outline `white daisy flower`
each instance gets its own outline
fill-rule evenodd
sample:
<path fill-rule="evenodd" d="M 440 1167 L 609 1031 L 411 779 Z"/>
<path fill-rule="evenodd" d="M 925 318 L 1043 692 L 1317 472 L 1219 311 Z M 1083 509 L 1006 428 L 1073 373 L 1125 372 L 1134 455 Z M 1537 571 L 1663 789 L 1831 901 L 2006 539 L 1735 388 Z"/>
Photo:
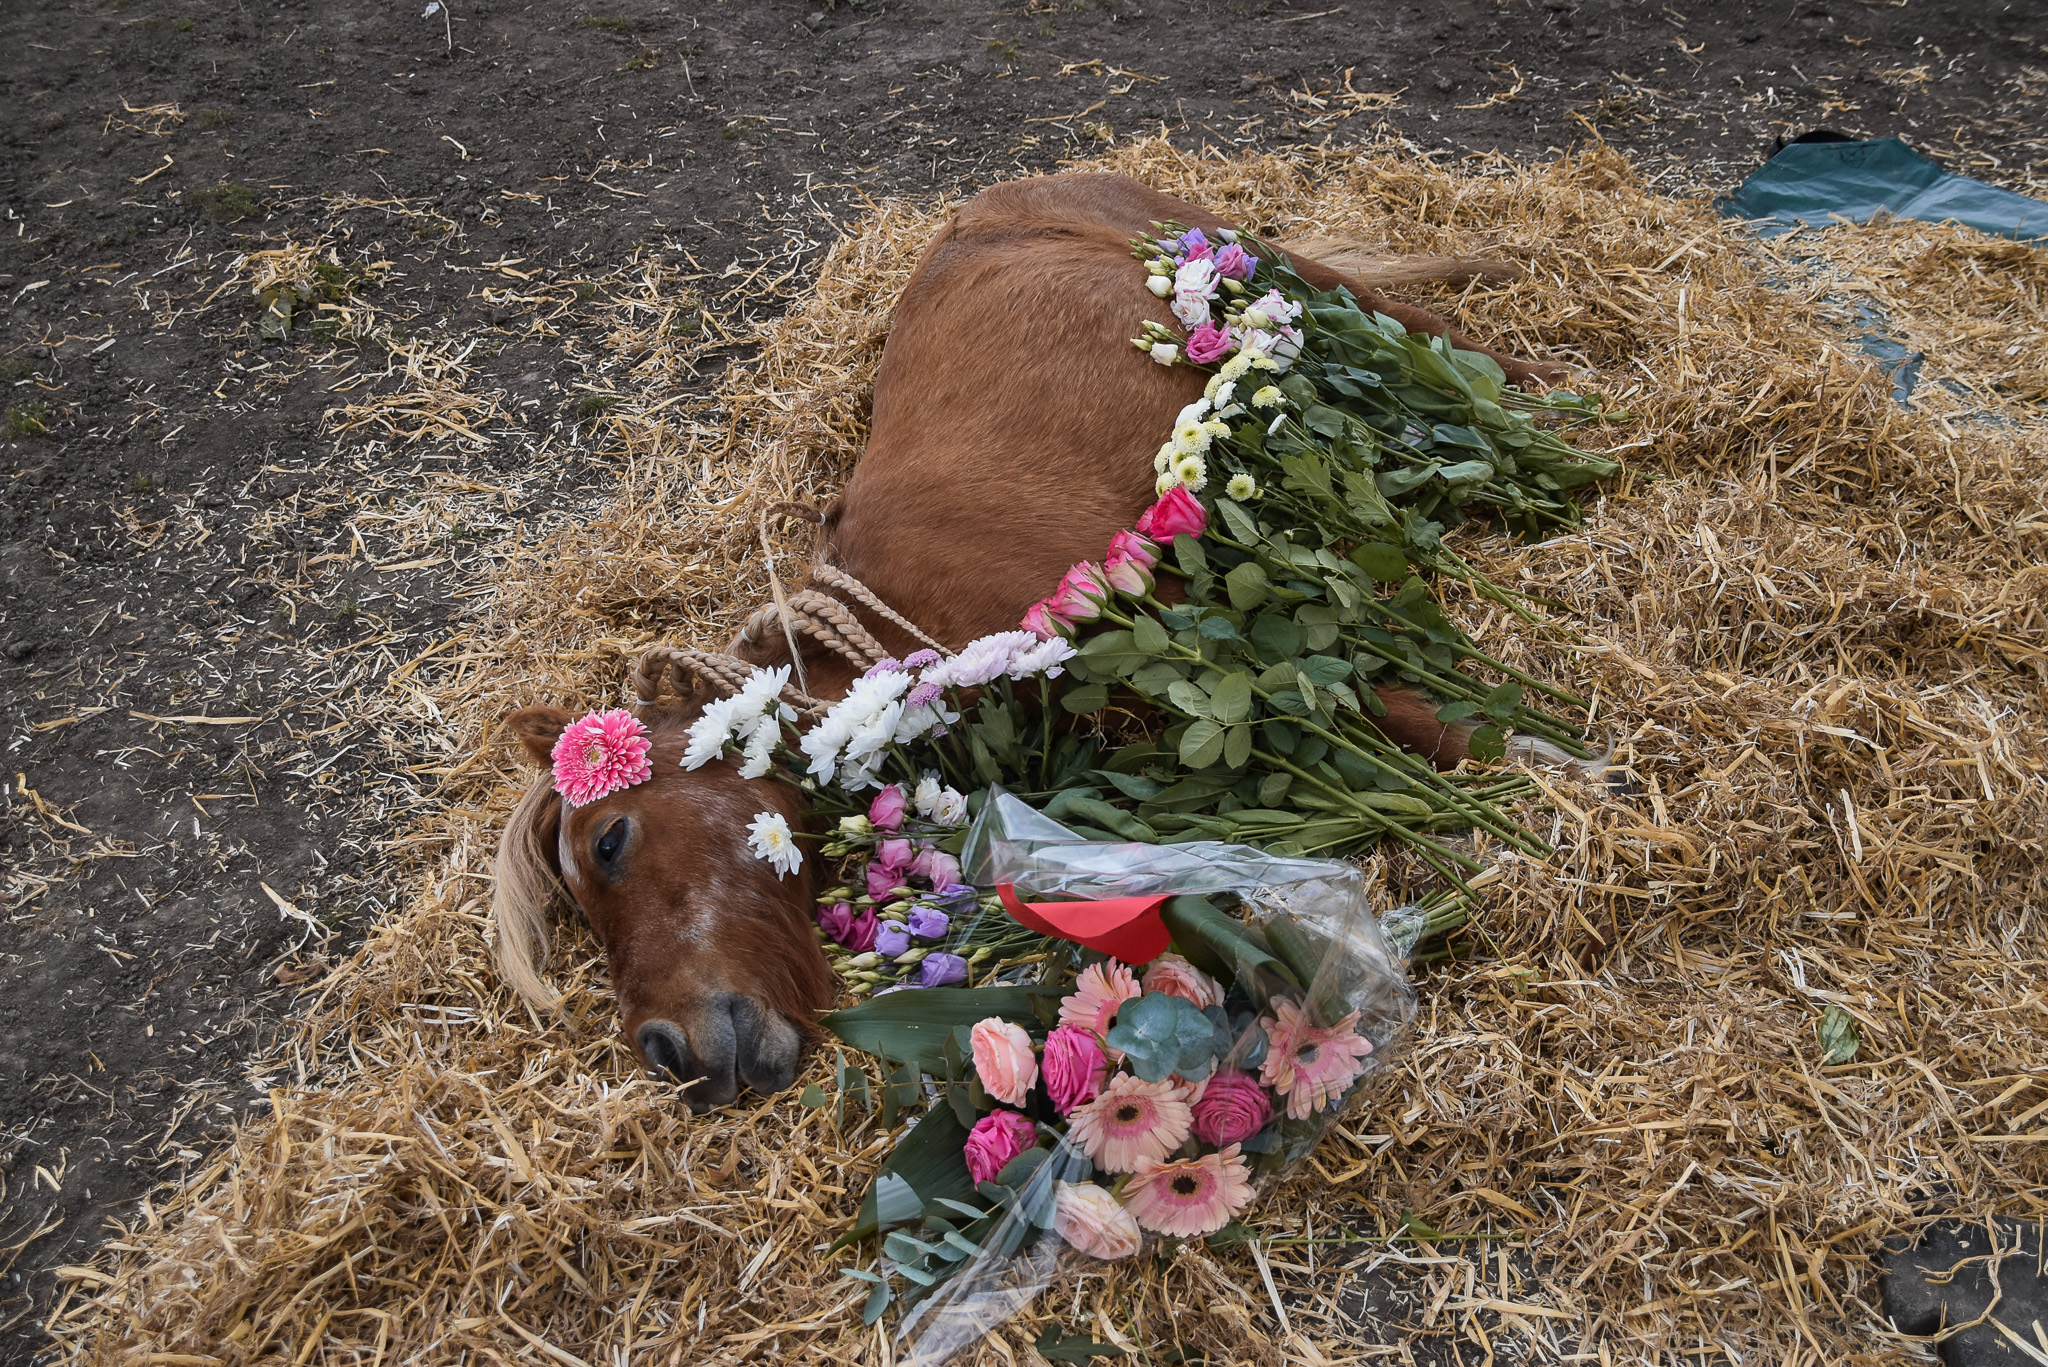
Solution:
<path fill-rule="evenodd" d="M 682 768 L 694 771 L 720 756 L 740 719 L 739 698 L 735 697 L 717 699 L 705 707 L 699 717 L 689 728 L 689 740 L 681 760 Z"/>
<path fill-rule="evenodd" d="M 776 746 L 781 738 L 780 726 L 772 716 L 765 716 L 756 720 L 745 741 L 740 772 L 742 777 L 751 779 L 765 777 L 770 771 Z"/>
<path fill-rule="evenodd" d="M 802 865 L 803 855 L 795 840 L 787 820 L 779 813 L 764 811 L 756 814 L 749 827 L 749 844 L 755 856 L 771 864 L 780 879 L 796 872 Z"/>
<path fill-rule="evenodd" d="M 1041 674 L 1054 679 L 1063 673 L 1062 664 L 1077 653 L 1073 645 L 1064 638 L 1056 636 L 1046 641 L 1033 640 L 1028 648 L 1020 651 L 1015 658 L 1010 674 L 1011 678 L 1020 680 L 1035 674 Z"/>

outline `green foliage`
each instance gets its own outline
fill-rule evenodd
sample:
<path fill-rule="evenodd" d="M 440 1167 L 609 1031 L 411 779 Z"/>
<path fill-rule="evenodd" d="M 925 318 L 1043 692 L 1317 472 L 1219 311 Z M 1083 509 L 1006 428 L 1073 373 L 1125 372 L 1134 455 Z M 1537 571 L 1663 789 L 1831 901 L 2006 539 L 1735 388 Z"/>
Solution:
<path fill-rule="evenodd" d="M 8 407 L 5 412 L 6 430 L 8 437 L 17 439 L 48 434 L 51 429 L 52 416 L 49 407 L 40 401 L 32 401 L 26 404 Z"/>
<path fill-rule="evenodd" d="M 1821 1061 L 1824 1066 L 1853 1063 L 1860 1048 L 1860 1037 L 1853 1015 L 1840 1006 L 1831 1004 L 1825 1008 L 1816 1025 L 1817 1038 L 1822 1052 Z"/>
<path fill-rule="evenodd" d="M 255 193 L 250 187 L 234 182 L 222 182 L 195 192 L 194 199 L 208 219 L 218 222 L 233 222 L 250 216 L 257 212 L 258 202 Z"/>
<path fill-rule="evenodd" d="M 1216 1054 L 1214 1024 L 1194 1003 L 1173 995 L 1152 992 L 1122 1006 L 1106 1039 L 1110 1046 L 1123 1052 L 1132 1071 L 1148 1082 L 1159 1082 L 1176 1073 L 1193 1081 L 1208 1077 Z"/>

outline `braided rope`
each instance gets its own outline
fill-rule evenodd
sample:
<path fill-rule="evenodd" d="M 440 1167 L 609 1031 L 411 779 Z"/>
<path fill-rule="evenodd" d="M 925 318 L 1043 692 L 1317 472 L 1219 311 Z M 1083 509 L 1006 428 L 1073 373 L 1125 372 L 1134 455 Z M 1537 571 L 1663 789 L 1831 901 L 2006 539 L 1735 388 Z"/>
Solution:
<path fill-rule="evenodd" d="M 693 647 L 658 645 L 645 650 L 635 664 L 629 680 L 629 688 L 638 706 L 651 707 L 658 701 L 662 684 L 672 675 L 680 681 L 694 679 L 726 697 L 738 691 L 752 671 L 752 667 L 731 654 L 704 651 Z"/>
<path fill-rule="evenodd" d="M 812 574 L 813 579 L 846 592 L 878 614 L 907 632 L 915 639 L 949 657 L 955 653 L 891 608 L 863 583 L 838 567 L 822 562 L 813 567 Z"/>

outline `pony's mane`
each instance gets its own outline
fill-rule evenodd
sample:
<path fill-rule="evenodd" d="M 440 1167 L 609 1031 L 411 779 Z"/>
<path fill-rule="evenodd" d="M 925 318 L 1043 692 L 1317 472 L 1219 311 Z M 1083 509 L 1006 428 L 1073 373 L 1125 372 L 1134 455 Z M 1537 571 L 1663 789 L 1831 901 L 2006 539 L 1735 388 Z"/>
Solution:
<path fill-rule="evenodd" d="M 496 856 L 492 915 L 495 929 L 494 959 L 504 980 L 529 1004 L 540 1010 L 552 1010 L 559 999 L 542 978 L 550 943 L 549 913 L 558 899 L 567 896 L 552 853 L 552 834 L 558 818 L 551 776 L 544 771 L 533 781 L 508 820 Z"/>

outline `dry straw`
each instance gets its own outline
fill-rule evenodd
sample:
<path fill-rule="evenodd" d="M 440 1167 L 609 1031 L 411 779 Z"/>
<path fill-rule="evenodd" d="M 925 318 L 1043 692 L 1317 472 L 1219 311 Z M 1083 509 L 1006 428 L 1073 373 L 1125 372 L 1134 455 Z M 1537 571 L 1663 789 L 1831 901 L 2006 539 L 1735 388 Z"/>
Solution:
<path fill-rule="evenodd" d="M 1107 163 L 1276 234 L 1349 233 L 1396 250 L 1509 257 L 1528 277 L 1437 299 L 1483 338 L 1584 364 L 1636 418 L 1611 433 L 1633 472 L 1591 509 L 1584 532 L 1535 547 L 1468 539 L 1466 553 L 1494 578 L 1556 603 L 1550 634 L 1460 602 L 1492 653 L 1591 697 L 1635 792 L 1554 778 L 1537 819 L 1561 850 L 1544 864 L 1502 855 L 1479 938 L 1426 976 L 1414 1048 L 1306 1172 L 1260 1212 L 1261 1245 L 1079 1275 L 979 1353 L 983 1362 L 1027 1363 L 1046 1323 L 1162 1360 L 1240 1363 L 1478 1360 L 1872 1362 L 1925 1360 L 1883 1322 L 1872 1255 L 1934 1212 L 2048 1214 L 2048 1002 L 2044 1002 L 2044 614 L 2048 434 L 2038 413 L 2048 256 L 1957 230 L 1896 223 L 1756 243 L 1698 203 L 1652 193 L 1605 150 L 1534 169 L 1489 160 L 1448 168 L 1401 154 L 1203 160 L 1154 142 L 1118 151 Z M 651 639 L 716 642 L 764 593 L 751 530 L 769 502 L 829 496 L 857 454 L 890 305 L 940 212 L 890 202 L 833 247 L 810 296 L 757 334 L 758 355 L 700 404 L 666 348 L 661 279 L 605 303 L 617 327 L 593 365 L 612 387 L 598 422 L 621 481 L 601 515 L 509 555 L 465 650 L 422 664 L 404 686 L 469 752 L 407 840 L 414 892 L 322 991 L 291 1054 L 303 1081 L 73 1284 L 50 1324 L 75 1361 L 96 1363 L 892 1362 L 824 1247 L 846 1221 L 888 1139 L 873 1122 L 781 1098 L 697 1119 L 629 1065 L 588 937 L 567 935 L 565 1018 L 534 1017 L 494 979 L 485 954 L 489 851 L 521 780 L 494 724 L 511 704 L 614 702 L 629 653 Z M 1898 409 L 1849 331 L 1858 296 L 1931 361 L 1915 410 Z M 1855 1062 L 1824 1067 L 1815 1025 L 1829 1004 L 1849 1013 L 1862 1040 Z M 434 378 L 433 421 L 465 422 L 452 371 Z"/>

